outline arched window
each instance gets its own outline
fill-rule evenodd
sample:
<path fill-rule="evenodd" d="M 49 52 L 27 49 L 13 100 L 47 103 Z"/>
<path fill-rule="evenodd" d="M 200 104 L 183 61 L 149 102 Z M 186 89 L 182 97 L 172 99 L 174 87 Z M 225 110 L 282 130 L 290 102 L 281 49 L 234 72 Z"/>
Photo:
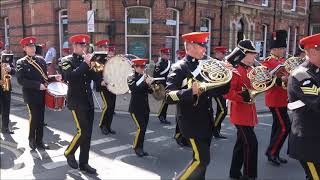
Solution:
<path fill-rule="evenodd" d="M 203 32 L 209 32 L 209 36 L 207 46 L 208 46 L 207 49 L 207 55 L 210 56 L 211 50 L 211 19 L 207 18 L 201 18 L 200 23 L 200 31 Z"/>
<path fill-rule="evenodd" d="M 4 19 L 4 43 L 5 45 L 9 45 L 9 18 L 7 17 L 5 18 Z"/>
<path fill-rule="evenodd" d="M 133 7 L 130 7 L 126 8 L 125 29 L 125 52 L 128 54 L 133 54 L 141 58 L 146 58 L 150 60 L 151 58 L 151 9 L 147 7 L 137 6 Z"/>
<path fill-rule="evenodd" d="M 166 19 L 166 26 L 167 24 L 166 33 L 166 44 L 165 46 L 171 49 L 171 58 L 172 62 L 175 62 L 176 58 L 177 59 L 175 51 L 176 52 L 179 48 L 179 11 L 175 9 L 171 8 L 167 8 L 168 11 Z"/>
<path fill-rule="evenodd" d="M 67 48 L 69 47 L 68 38 L 68 13 L 66 9 L 64 9 L 59 11 L 59 38 L 60 50 L 60 54 L 62 54 L 62 52 L 63 48 Z"/>

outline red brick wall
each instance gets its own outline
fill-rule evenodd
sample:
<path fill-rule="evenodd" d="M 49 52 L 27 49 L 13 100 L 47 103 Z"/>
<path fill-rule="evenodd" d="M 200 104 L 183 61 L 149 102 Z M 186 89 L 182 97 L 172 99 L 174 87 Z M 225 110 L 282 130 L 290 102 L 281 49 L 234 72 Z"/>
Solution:
<path fill-rule="evenodd" d="M 24 8 L 25 12 L 25 36 L 35 35 L 41 44 L 48 40 L 53 41 L 57 51 L 59 47 L 58 16 L 59 9 L 55 1 L 35 0 L 31 1 L 26 1 Z M 116 45 L 117 53 L 125 53 L 125 8 L 122 0 L 105 0 L 103 7 L 95 6 L 99 0 L 94 0 L 93 8 L 96 8 L 96 31 L 93 35 L 93 42 L 105 38 L 110 39 L 111 43 Z M 292 0 L 278 0 L 279 4 L 277 5 L 279 13 L 283 7 L 285 11 L 278 14 L 275 29 L 288 29 L 288 27 L 298 27 L 299 37 L 306 35 L 307 23 L 307 15 L 302 15 L 305 11 L 305 0 L 297 0 L 297 9 L 293 12 L 287 12 L 291 7 Z M 165 0 L 155 0 L 151 11 L 152 15 L 152 37 L 151 41 L 152 47 L 152 56 L 157 56 L 159 49 L 165 45 L 167 27 L 164 22 L 168 17 L 168 8 Z M 261 8 L 261 0 L 246 0 L 245 3 L 236 3 L 241 5 L 250 4 L 251 12 L 245 16 L 254 22 L 255 31 L 251 33 L 255 34 L 255 40 L 262 40 L 262 35 L 261 28 L 262 24 L 267 24 L 269 33 L 273 30 L 274 23 L 273 14 L 274 0 L 269 0 L 268 7 Z M 0 23 L 2 26 L 4 17 L 9 17 L 10 29 L 10 43 L 13 51 L 21 54 L 21 49 L 19 42 L 22 37 L 22 30 L 21 9 L 19 1 L 18 3 L 1 4 L 1 12 Z M 196 30 L 199 30 L 201 18 L 208 18 L 212 20 L 211 43 L 212 47 L 218 45 L 220 40 L 220 1 L 209 0 L 207 4 L 197 3 L 196 26 Z M 81 33 L 87 33 L 87 10 L 89 10 L 89 3 L 84 3 L 80 0 L 69 0 L 66 4 L 69 23 L 68 27 L 69 35 Z M 194 30 L 194 3 L 190 1 L 186 1 L 185 7 L 183 7 L 184 3 L 179 2 L 177 9 L 180 9 L 180 35 Z M 233 12 L 228 11 L 228 7 L 224 6 L 223 22 L 222 45 L 228 46 L 230 33 L 230 20 L 241 15 Z M 115 23 L 115 36 L 109 37 L 107 33 L 107 27 L 111 23 Z M 133 6 L 138 5 L 136 0 L 128 0 L 126 5 Z M 151 5 L 150 0 L 141 0 L 140 3 L 147 6 Z M 179 42 L 181 48 L 183 48 L 183 43 L 180 37 Z M 168 1 L 171 8 L 174 4 Z M 0 27 L 0 34 L 4 34 Z M 235 4 L 234 1 L 229 3 Z"/>

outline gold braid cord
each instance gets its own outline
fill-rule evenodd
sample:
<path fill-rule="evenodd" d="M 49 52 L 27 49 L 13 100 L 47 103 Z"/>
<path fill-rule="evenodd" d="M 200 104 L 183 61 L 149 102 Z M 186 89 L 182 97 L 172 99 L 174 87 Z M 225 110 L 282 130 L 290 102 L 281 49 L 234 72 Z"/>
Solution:
<path fill-rule="evenodd" d="M 46 81 L 48 81 L 48 77 L 47 76 L 44 72 L 42 68 L 41 68 L 39 64 L 36 63 L 33 59 L 28 56 L 26 58 L 28 63 L 32 65 L 33 67 L 37 69 L 37 70 L 45 80 Z"/>

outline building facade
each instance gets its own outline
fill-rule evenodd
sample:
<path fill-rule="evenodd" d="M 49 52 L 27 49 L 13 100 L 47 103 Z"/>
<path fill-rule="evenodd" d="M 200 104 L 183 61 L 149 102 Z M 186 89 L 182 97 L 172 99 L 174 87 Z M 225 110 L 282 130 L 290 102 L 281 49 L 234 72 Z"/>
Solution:
<path fill-rule="evenodd" d="M 308 35 L 310 0 L 0 0 L 0 38 L 8 44 L 18 57 L 22 55 L 19 41 L 22 37 L 31 36 L 36 36 L 41 44 L 49 40 L 53 42 L 57 50 L 61 53 L 63 48 L 69 46 L 68 39 L 71 35 L 82 33 L 90 34 L 93 42 L 107 37 L 115 47 L 118 54 L 127 53 L 150 59 L 157 59 L 160 47 L 168 47 L 172 49 L 172 59 L 176 59 L 175 54 L 176 50 L 183 48 L 182 34 L 194 31 L 205 31 L 210 32 L 209 46 L 207 51 L 208 55 L 212 55 L 212 46 L 224 45 L 231 51 L 240 39 L 252 39 L 260 50 L 260 57 L 267 57 L 269 36 L 273 30 L 284 29 L 288 31 L 288 54 L 295 54 L 298 40 L 302 37 Z"/>
<path fill-rule="evenodd" d="M 311 11 L 309 18 L 310 16 L 310 22 L 309 33 L 311 34 L 315 34 L 320 33 L 320 14 L 319 16 L 320 8 L 320 0 L 311 0 L 310 9 L 311 9 L 310 13 Z"/>

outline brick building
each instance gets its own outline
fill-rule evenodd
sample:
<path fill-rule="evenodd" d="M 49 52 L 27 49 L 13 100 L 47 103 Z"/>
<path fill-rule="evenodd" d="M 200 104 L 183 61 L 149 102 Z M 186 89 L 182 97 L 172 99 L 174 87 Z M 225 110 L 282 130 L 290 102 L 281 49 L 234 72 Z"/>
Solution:
<path fill-rule="evenodd" d="M 22 55 L 19 40 L 23 37 L 32 35 L 38 37 L 40 44 L 48 40 L 53 41 L 59 53 L 63 47 L 68 47 L 68 36 L 80 33 L 87 33 L 87 11 L 94 10 L 94 32 L 89 33 L 94 41 L 104 38 L 110 39 L 117 49 L 117 53 L 130 53 L 151 59 L 156 59 L 160 47 L 172 47 L 172 58 L 175 59 L 174 55 L 176 50 L 184 47 L 181 38 L 181 34 L 194 31 L 209 31 L 211 36 L 207 53 L 212 55 L 212 47 L 218 45 L 225 45 L 231 50 L 240 39 L 247 38 L 253 40 L 261 50 L 261 58 L 268 54 L 268 38 L 271 31 L 275 29 L 285 29 L 289 31 L 288 46 L 288 53 L 293 54 L 296 50 L 298 40 L 308 34 L 309 22 L 309 6 L 310 0 L 0 0 L 0 38 L 7 43 L 18 56 Z"/>

